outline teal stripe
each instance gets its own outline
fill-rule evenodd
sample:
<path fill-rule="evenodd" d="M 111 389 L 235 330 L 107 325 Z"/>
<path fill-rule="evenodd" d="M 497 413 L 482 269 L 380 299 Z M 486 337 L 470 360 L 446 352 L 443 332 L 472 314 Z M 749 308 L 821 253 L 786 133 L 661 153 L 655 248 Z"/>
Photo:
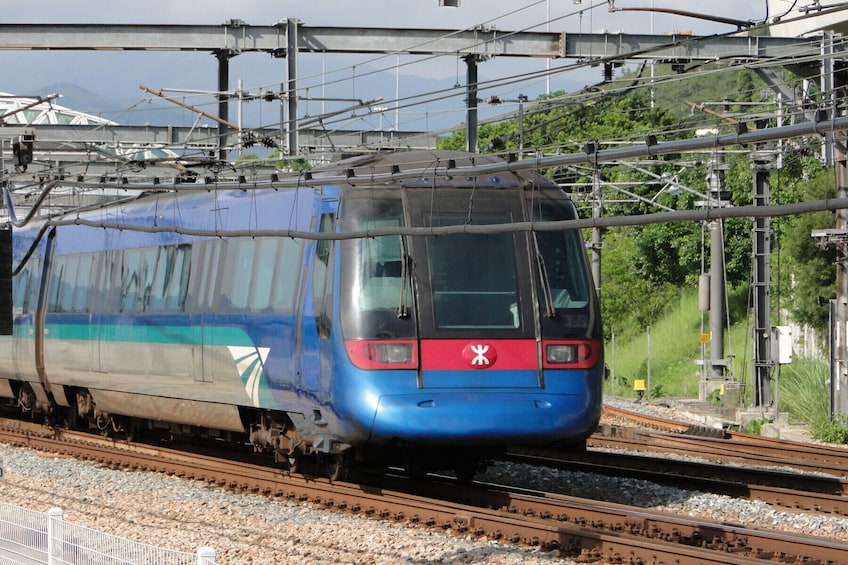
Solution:
<path fill-rule="evenodd" d="M 75 324 L 47 324 L 47 340 L 87 341 L 96 336 L 100 341 L 175 344 L 203 343 L 212 346 L 239 346 L 254 347 L 253 342 L 243 329 L 234 327 L 217 327 L 155 326 L 95 325 Z M 31 338 L 30 330 L 33 325 L 16 325 L 15 330 L 15 338 Z"/>

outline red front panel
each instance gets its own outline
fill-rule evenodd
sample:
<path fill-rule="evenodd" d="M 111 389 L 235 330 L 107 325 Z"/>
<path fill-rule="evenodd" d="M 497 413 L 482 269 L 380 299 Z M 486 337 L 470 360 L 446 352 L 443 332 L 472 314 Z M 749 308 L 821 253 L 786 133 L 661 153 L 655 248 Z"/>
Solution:
<path fill-rule="evenodd" d="M 536 370 L 539 364 L 537 342 L 533 340 L 476 340 L 461 339 L 457 340 L 422 340 L 420 344 L 421 348 L 421 369 L 425 371 L 476 370 Z"/>

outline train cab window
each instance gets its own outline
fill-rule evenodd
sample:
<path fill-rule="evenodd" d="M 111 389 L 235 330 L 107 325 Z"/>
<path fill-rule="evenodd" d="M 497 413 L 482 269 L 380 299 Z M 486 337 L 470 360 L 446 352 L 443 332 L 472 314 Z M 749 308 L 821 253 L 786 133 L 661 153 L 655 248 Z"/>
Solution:
<path fill-rule="evenodd" d="M 578 309 L 586 307 L 589 301 L 589 291 L 581 257 L 581 251 L 582 240 L 574 237 L 580 232 L 544 232 L 536 234 L 539 248 L 545 265 L 553 308 L 557 310 L 570 309 Z"/>
<path fill-rule="evenodd" d="M 298 279 L 300 271 L 296 266 L 301 265 L 301 258 L 303 251 L 303 241 L 290 238 L 277 240 L 281 248 L 274 274 L 273 294 L 271 300 L 271 309 L 277 312 L 293 312 L 297 291 Z"/>
<path fill-rule="evenodd" d="M 227 276 L 221 290 L 221 309 L 231 311 L 243 311 L 248 309 L 251 277 L 253 272 L 256 241 L 251 238 L 238 238 L 230 242 L 227 251 Z"/>
<path fill-rule="evenodd" d="M 414 261 L 410 260 L 407 240 L 397 234 L 342 241 L 340 245 L 341 271 L 340 309 L 343 332 L 346 339 L 408 339 L 417 337 L 417 316 L 414 305 Z M 374 190 L 350 191 L 341 218 L 343 231 L 358 231 L 401 227 L 405 225 L 402 199 L 397 195 L 376 194 Z"/>
<path fill-rule="evenodd" d="M 520 327 L 518 288 L 516 273 L 514 237 L 511 233 L 497 234 L 468 234 L 432 237 L 427 237 L 427 248 L 431 280 L 434 320 L 436 327 L 440 329 L 516 329 Z M 441 226 L 464 222 L 465 217 L 442 215 L 440 219 Z M 503 223 L 507 218 L 493 216 L 477 218 L 479 224 Z"/>
<path fill-rule="evenodd" d="M 582 338 L 595 335 L 600 331 L 599 319 L 585 252 L 585 243 L 579 229 L 548 232 L 538 232 L 532 235 L 544 266 L 545 278 L 537 277 L 538 307 L 543 314 L 541 321 L 543 337 L 557 337 Z M 575 216 L 573 211 L 566 209 L 561 202 L 551 201 L 534 210 L 533 219 L 545 221 L 567 219 Z M 543 280 L 547 280 L 547 288 L 543 288 Z"/>
<path fill-rule="evenodd" d="M 360 272 L 360 289 L 358 295 L 358 305 L 360 310 L 370 311 L 381 310 L 397 310 L 403 302 L 408 305 L 412 303 L 411 286 L 402 265 L 404 260 L 400 236 L 384 236 L 362 240 L 361 245 L 362 268 Z M 373 229 L 398 226 L 398 219 L 368 222 L 361 226 L 365 229 Z"/>

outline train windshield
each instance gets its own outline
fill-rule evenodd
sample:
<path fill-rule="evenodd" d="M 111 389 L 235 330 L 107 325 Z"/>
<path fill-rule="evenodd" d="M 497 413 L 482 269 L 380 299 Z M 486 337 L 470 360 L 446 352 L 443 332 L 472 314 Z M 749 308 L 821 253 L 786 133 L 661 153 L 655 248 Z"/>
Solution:
<path fill-rule="evenodd" d="M 342 321 L 345 338 L 350 339 L 403 339 L 416 337 L 416 327 L 409 261 L 404 238 L 396 235 L 341 241 L 342 257 Z M 375 195 L 370 191 L 357 192 L 347 195 L 342 212 L 342 230 L 347 231 L 357 231 L 404 226 L 401 198 L 383 198 Z"/>
<path fill-rule="evenodd" d="M 434 325 L 437 330 L 462 329 L 517 329 L 520 325 L 519 307 L 513 235 L 508 233 L 487 235 L 469 234 L 432 237 L 427 238 L 427 256 L 430 273 Z M 438 219 L 438 225 L 462 225 L 467 219 L 462 215 L 442 214 Z M 490 224 L 507 223 L 509 219 L 507 215 L 478 217 L 479 223 Z"/>

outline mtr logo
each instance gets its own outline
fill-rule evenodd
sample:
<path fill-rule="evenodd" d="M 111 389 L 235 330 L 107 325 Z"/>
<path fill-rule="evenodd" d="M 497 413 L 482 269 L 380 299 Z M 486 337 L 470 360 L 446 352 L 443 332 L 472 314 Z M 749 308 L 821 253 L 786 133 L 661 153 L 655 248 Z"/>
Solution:
<path fill-rule="evenodd" d="M 492 346 L 487 344 L 475 343 L 466 345 L 462 350 L 461 355 L 466 364 L 472 368 L 479 369 L 483 369 L 488 368 L 494 365 L 497 359 L 497 350 Z"/>

